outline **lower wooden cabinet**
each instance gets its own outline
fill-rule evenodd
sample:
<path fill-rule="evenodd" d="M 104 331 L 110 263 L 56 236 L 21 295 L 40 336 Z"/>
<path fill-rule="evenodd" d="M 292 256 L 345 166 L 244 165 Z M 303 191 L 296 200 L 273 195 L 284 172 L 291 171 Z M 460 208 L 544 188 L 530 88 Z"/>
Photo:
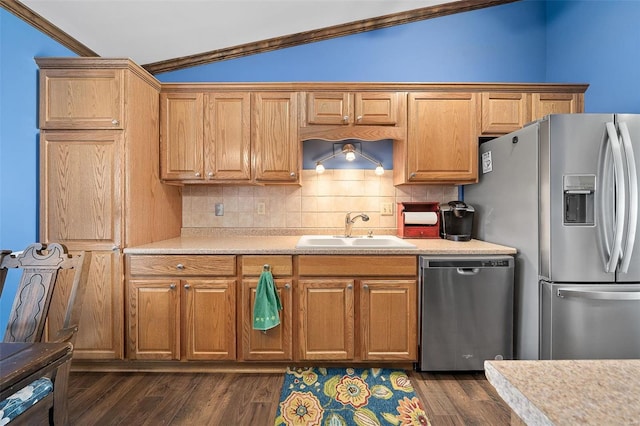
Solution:
<path fill-rule="evenodd" d="M 299 256 L 298 307 L 298 358 L 302 361 L 312 360 L 349 361 L 417 361 L 417 304 L 416 256 Z"/>
<path fill-rule="evenodd" d="M 130 359 L 189 360 L 236 360 L 235 296 L 236 281 L 231 279 L 190 279 L 186 280 L 164 279 L 152 280 L 129 280 L 129 350 L 128 354 Z"/>

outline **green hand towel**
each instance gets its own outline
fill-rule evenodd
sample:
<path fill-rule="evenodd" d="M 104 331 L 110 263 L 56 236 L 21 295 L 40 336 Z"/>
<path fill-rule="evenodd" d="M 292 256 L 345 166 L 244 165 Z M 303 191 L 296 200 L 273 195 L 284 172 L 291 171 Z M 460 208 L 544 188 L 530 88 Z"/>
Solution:
<path fill-rule="evenodd" d="M 275 327 L 280 324 L 279 312 L 282 308 L 281 302 L 277 293 L 271 272 L 266 270 L 261 273 L 257 288 L 256 297 L 254 304 L 253 321 L 253 328 L 257 330 L 267 330 Z"/>

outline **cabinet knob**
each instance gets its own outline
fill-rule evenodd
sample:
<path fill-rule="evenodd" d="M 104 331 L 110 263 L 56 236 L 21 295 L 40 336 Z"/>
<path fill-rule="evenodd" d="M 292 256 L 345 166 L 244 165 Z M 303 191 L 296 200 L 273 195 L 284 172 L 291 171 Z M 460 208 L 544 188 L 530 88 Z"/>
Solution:
<path fill-rule="evenodd" d="M 292 172 L 294 171 L 290 172 L 290 177 L 295 178 L 296 176 L 296 172 Z"/>
<path fill-rule="evenodd" d="M 115 126 L 118 126 L 120 124 L 119 120 L 115 119 L 112 119 L 111 123 Z"/>
<path fill-rule="evenodd" d="M 347 123 L 349 119 L 349 117 L 350 116 L 346 115 L 344 116 L 343 117 L 343 122 Z"/>
<path fill-rule="evenodd" d="M 185 268 L 183 264 L 180 263 L 176 265 L 176 268 L 179 270 L 184 270 Z"/>
<path fill-rule="evenodd" d="M 207 173 L 207 177 L 209 178 L 212 178 L 214 176 L 214 172 L 211 171 Z"/>
<path fill-rule="evenodd" d="M 368 290 L 369 286 L 366 284 L 364 284 L 363 287 L 364 290 Z"/>
<path fill-rule="evenodd" d="M 359 122 L 361 121 L 363 117 L 361 116 L 359 116 L 355 119 Z"/>
<path fill-rule="evenodd" d="M 291 288 L 291 284 L 289 283 L 287 283 L 284 285 L 285 289 L 289 290 Z"/>
<path fill-rule="evenodd" d="M 183 287 L 186 289 L 190 289 L 191 285 L 190 287 L 190 284 L 185 284 Z"/>
<path fill-rule="evenodd" d="M 416 173 L 415 172 L 411 172 L 413 173 L 410 173 L 409 178 L 412 179 L 416 177 Z"/>
<path fill-rule="evenodd" d="M 201 173 L 200 172 L 196 172 L 195 175 L 195 177 L 200 177 L 201 175 Z"/>
<path fill-rule="evenodd" d="M 173 290 L 174 289 L 176 288 L 176 284 L 175 283 L 171 283 L 169 287 L 169 288 Z"/>
<path fill-rule="evenodd" d="M 346 288 L 350 290 L 354 287 L 353 286 L 352 284 L 348 284 Z"/>

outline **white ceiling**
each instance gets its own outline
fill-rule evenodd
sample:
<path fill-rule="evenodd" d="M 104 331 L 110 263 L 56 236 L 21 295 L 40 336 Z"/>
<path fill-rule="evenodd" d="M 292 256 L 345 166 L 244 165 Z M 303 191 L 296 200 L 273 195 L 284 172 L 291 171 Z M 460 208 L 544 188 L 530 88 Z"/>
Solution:
<path fill-rule="evenodd" d="M 102 57 L 127 57 L 142 65 L 183 57 L 346 23 L 453 2 L 433 0 L 20 0 L 23 4 L 66 33 Z"/>

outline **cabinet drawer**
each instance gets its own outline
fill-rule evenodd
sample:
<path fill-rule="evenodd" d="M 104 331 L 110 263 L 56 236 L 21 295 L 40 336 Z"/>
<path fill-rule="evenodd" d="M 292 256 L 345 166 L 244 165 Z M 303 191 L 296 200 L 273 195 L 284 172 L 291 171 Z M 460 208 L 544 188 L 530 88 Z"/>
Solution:
<path fill-rule="evenodd" d="M 292 256 L 283 255 L 269 256 L 258 255 L 256 256 L 243 256 L 241 261 L 242 267 L 242 276 L 259 276 L 263 270 L 264 265 L 267 264 L 271 267 L 271 271 L 274 276 L 292 276 Z"/>
<path fill-rule="evenodd" d="M 350 277 L 361 276 L 417 276 L 417 256 L 363 256 L 353 255 L 345 256 L 325 256 L 301 255 L 299 258 L 299 276 L 346 276 Z"/>
<path fill-rule="evenodd" d="M 128 257 L 128 270 L 130 275 L 147 275 L 178 276 L 232 276 L 236 274 L 236 257 L 231 255 L 133 255 Z"/>

